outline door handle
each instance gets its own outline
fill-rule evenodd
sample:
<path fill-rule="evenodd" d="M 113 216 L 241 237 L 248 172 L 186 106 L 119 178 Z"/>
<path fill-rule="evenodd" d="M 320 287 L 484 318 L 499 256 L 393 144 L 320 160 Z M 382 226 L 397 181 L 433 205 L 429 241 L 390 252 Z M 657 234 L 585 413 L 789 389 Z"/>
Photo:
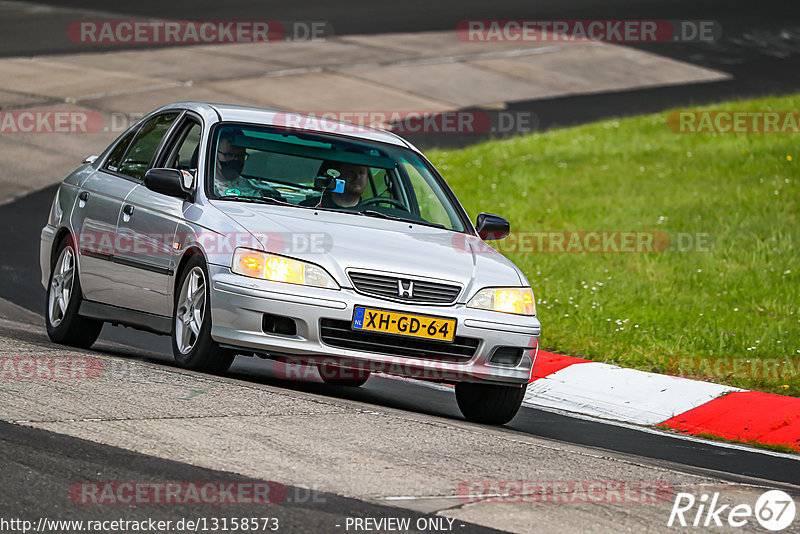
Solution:
<path fill-rule="evenodd" d="M 79 195 L 79 199 L 84 202 L 85 202 L 89 199 L 90 195 L 90 192 L 88 191 L 82 191 Z"/>
<path fill-rule="evenodd" d="M 129 204 L 123 207 L 123 213 L 126 215 L 130 217 L 134 212 L 134 206 Z"/>

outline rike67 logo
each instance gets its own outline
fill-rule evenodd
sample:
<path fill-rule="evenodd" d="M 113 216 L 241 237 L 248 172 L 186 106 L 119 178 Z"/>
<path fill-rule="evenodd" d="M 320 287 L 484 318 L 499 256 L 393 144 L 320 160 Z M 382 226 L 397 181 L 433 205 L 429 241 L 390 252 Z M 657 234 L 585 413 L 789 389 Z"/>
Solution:
<path fill-rule="evenodd" d="M 720 504 L 720 495 L 717 491 L 713 495 L 703 494 L 698 498 L 693 494 L 681 492 L 676 495 L 667 525 L 671 526 L 716 527 L 722 527 L 726 525 L 732 527 L 742 527 L 751 523 L 754 518 L 761 527 L 770 531 L 781 531 L 790 526 L 794 520 L 796 512 L 795 503 L 791 496 L 781 490 L 770 490 L 762 494 L 756 501 L 754 506 L 747 504 Z"/>

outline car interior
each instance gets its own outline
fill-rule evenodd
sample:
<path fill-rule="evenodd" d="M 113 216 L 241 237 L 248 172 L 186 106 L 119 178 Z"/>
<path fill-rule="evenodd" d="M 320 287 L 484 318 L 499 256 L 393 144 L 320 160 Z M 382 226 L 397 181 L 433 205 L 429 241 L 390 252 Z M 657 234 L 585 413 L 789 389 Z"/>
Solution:
<path fill-rule="evenodd" d="M 410 161 L 382 146 L 370 145 L 347 141 L 332 140 L 312 134 L 275 132 L 235 127 L 222 127 L 217 130 L 216 141 L 225 135 L 236 146 L 245 148 L 246 156 L 239 179 L 246 181 L 247 189 L 257 191 L 259 196 L 274 199 L 301 207 L 319 207 L 323 195 L 332 189 L 345 166 L 362 166 L 368 169 L 367 185 L 361 197 L 360 209 L 374 216 L 382 215 L 437 226 L 452 228 L 458 217 L 454 210 L 448 211 L 449 202 L 442 198 L 445 193 L 435 191 L 417 168 L 422 162 Z"/>

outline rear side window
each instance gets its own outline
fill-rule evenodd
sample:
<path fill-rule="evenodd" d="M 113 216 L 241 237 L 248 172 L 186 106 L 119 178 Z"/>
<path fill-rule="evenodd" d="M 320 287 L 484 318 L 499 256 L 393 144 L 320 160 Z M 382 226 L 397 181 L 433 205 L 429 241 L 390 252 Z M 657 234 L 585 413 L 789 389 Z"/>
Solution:
<path fill-rule="evenodd" d="M 116 171 L 141 181 L 155 153 L 163 138 L 178 115 L 178 112 L 159 115 L 146 122 L 138 132 L 124 158 L 119 165 Z"/>

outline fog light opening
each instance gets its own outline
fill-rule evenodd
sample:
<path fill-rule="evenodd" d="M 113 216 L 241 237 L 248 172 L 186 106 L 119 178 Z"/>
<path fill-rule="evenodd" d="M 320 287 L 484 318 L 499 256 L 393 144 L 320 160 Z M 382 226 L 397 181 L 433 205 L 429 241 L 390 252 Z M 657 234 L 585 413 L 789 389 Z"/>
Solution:
<path fill-rule="evenodd" d="M 514 347 L 497 347 L 489 360 L 490 364 L 509 366 L 515 367 L 518 366 L 522 357 L 523 349 Z"/>
<path fill-rule="evenodd" d="M 293 336 L 297 335 L 297 327 L 294 319 L 287 317 L 268 314 L 264 314 L 262 320 L 262 330 L 268 334 L 275 334 Z"/>

